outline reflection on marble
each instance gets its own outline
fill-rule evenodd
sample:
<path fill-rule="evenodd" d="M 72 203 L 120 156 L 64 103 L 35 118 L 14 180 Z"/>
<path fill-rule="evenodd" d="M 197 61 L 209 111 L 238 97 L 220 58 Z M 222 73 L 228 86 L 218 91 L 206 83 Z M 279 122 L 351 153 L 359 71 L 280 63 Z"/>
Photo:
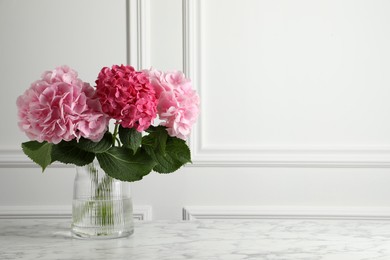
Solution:
<path fill-rule="evenodd" d="M 336 220 L 208 220 L 184 222 L 174 221 L 136 222 L 135 232 L 130 238 L 107 240 L 81 240 L 70 237 L 70 220 L 48 219 L 44 220 L 24 219 L 9 220 L 0 218 L 0 259 L 92 259 L 96 260 L 103 259 L 167 259 L 171 260 L 180 259 L 225 259 L 298 260 L 390 260 L 390 221 Z"/>

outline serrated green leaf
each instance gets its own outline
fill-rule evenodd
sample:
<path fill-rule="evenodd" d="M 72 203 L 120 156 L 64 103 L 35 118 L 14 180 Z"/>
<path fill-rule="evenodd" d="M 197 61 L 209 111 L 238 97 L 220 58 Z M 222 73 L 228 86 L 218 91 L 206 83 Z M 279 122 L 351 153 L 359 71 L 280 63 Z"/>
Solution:
<path fill-rule="evenodd" d="M 187 163 L 191 163 L 191 154 L 190 150 L 185 141 L 179 138 L 173 137 L 171 137 L 169 143 L 167 143 L 167 150 L 169 150 L 172 157 L 173 157 L 184 164 Z"/>
<path fill-rule="evenodd" d="M 145 149 L 148 154 L 158 163 L 153 169 L 157 172 L 162 173 L 169 173 L 173 172 L 177 170 L 186 163 L 191 162 L 191 156 L 190 151 L 184 140 L 174 137 L 168 137 L 166 145 L 165 154 L 160 153 L 158 149 L 155 149 L 151 146 L 145 145 Z"/>
<path fill-rule="evenodd" d="M 135 129 L 133 128 L 125 128 L 121 126 L 119 128 L 119 137 L 122 143 L 125 147 L 130 148 L 133 152 L 133 154 L 135 154 L 141 145 L 142 138 L 142 134 Z"/>
<path fill-rule="evenodd" d="M 22 149 L 25 154 L 33 161 L 42 167 L 42 173 L 46 168 L 47 166 L 51 164 L 52 160 L 51 155 L 52 150 L 52 146 L 53 144 L 46 142 L 42 142 L 42 143 L 35 141 L 30 141 L 28 142 L 22 143 Z"/>
<path fill-rule="evenodd" d="M 52 161 L 58 161 L 67 164 L 73 164 L 77 166 L 82 166 L 86 165 L 90 163 L 94 160 L 95 156 L 95 154 L 91 152 L 84 151 L 77 147 L 71 142 L 69 142 L 61 141 L 59 144 L 53 145 L 51 156 L 52 157 Z"/>
<path fill-rule="evenodd" d="M 97 153 L 101 153 L 107 151 L 112 145 L 112 138 L 113 138 L 111 133 L 107 131 L 99 142 L 94 142 L 88 139 L 82 137 L 78 142 L 75 140 L 71 140 L 73 141 L 69 142 L 71 145 L 75 146 L 80 149 L 88 152 Z"/>
<path fill-rule="evenodd" d="M 131 182 L 141 180 L 145 175 L 149 174 L 155 165 L 155 163 L 152 159 L 146 152 L 141 149 L 134 155 L 129 148 L 123 147 L 111 147 L 108 151 L 96 155 L 97 158 L 101 167 L 108 175 L 112 177 L 123 181 L 127 181 Z"/>
<path fill-rule="evenodd" d="M 149 146 L 153 146 L 153 149 L 158 151 L 158 153 L 165 155 L 166 144 L 167 142 L 168 136 L 168 132 L 166 131 L 166 127 L 162 126 L 153 127 L 155 126 L 152 127 L 148 129 L 149 135 L 143 137 L 142 143 L 145 145 Z"/>

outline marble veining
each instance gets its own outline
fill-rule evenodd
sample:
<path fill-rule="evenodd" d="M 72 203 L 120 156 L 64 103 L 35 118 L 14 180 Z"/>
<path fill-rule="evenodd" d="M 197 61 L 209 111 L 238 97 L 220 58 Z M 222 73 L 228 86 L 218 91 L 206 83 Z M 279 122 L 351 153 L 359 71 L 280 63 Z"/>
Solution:
<path fill-rule="evenodd" d="M 169 221 L 135 222 L 135 234 L 128 238 L 108 240 L 81 240 L 70 236 L 70 220 L 48 219 L 0 219 L 0 259 L 59 259 L 63 260 L 78 259 L 160 259 L 227 259 L 296 260 L 390 260 L 390 221 L 338 220 L 213 220 L 189 221 Z"/>

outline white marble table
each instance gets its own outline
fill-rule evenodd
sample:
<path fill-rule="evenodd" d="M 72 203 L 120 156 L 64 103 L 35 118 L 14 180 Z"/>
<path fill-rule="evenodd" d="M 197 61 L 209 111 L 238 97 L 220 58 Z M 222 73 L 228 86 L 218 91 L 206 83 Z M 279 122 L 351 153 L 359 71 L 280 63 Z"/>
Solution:
<path fill-rule="evenodd" d="M 331 220 L 238 220 L 192 221 L 186 222 L 174 221 L 136 222 L 135 232 L 130 238 L 107 240 L 81 240 L 71 237 L 69 230 L 70 221 L 54 219 L 48 220 L 21 219 L 15 220 L 0 219 L 0 259 L 67 259 L 91 259 L 95 260 L 104 259 L 167 259 L 171 260 L 180 259 L 223 259 L 306 260 L 390 260 L 390 221 L 353 221 Z"/>

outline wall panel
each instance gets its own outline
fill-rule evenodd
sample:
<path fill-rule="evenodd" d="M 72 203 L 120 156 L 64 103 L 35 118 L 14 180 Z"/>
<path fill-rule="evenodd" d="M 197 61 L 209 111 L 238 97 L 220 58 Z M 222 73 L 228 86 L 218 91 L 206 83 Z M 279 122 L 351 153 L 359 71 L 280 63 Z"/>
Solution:
<path fill-rule="evenodd" d="M 310 166 L 388 167 L 390 162 L 390 125 L 386 119 L 389 115 L 390 105 L 386 99 L 390 94 L 389 84 L 390 52 L 387 46 L 390 41 L 389 19 L 385 10 L 390 11 L 390 4 L 385 1 L 329 1 L 317 2 L 302 0 L 292 2 L 287 0 L 269 1 L 238 1 L 234 0 L 196 1 L 186 0 L 184 4 L 186 49 L 184 55 L 188 72 L 194 79 L 201 95 L 202 105 L 201 121 L 193 137 L 196 160 L 199 164 L 212 165 Z"/>

